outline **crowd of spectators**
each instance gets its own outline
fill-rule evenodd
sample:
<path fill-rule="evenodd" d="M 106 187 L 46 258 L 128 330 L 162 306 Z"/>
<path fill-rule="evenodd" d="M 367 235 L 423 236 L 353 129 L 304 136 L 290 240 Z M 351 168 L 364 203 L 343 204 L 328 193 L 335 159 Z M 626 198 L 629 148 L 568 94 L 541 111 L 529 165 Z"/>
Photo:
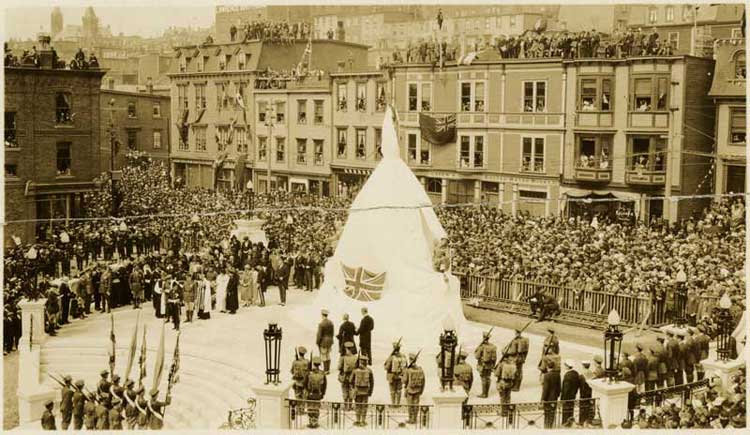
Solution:
<path fill-rule="evenodd" d="M 327 75 L 325 71 L 319 69 L 309 70 L 301 64 L 297 64 L 292 66 L 288 69 L 277 71 L 269 67 L 265 70 L 258 73 L 255 83 L 255 89 L 286 89 L 288 81 L 296 82 L 300 82 L 308 80 L 315 80 L 320 81 L 324 79 Z"/>
<path fill-rule="evenodd" d="M 297 40 L 306 40 L 310 38 L 313 27 L 310 23 L 302 22 L 290 23 L 286 21 L 259 20 L 246 23 L 238 28 L 234 23 L 230 28 L 230 40 L 234 42 L 239 39 L 244 41 L 255 40 L 259 40 L 274 43 L 284 43 L 289 44 Z M 238 36 L 241 31 L 243 36 Z"/>

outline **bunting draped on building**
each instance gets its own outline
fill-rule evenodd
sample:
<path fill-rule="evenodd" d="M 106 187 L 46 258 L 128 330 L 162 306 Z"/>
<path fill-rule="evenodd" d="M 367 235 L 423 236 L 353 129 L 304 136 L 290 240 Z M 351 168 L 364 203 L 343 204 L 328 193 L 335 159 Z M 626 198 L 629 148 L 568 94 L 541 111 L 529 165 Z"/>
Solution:
<path fill-rule="evenodd" d="M 188 121 L 189 113 L 189 109 L 183 109 L 181 116 L 180 121 L 176 123 L 178 128 L 178 130 L 182 143 L 187 143 L 189 135 L 189 125 Z"/>
<path fill-rule="evenodd" d="M 455 142 L 456 138 L 456 115 L 448 115 L 441 118 L 435 118 L 419 113 L 419 123 L 422 138 L 433 144 L 440 145 L 448 143 Z"/>
<path fill-rule="evenodd" d="M 376 273 L 371 272 L 361 267 L 352 268 L 342 264 L 342 268 L 344 275 L 346 285 L 344 289 L 344 293 L 351 298 L 360 301 L 366 302 L 379 300 L 381 298 L 386 276 L 386 272 Z"/>

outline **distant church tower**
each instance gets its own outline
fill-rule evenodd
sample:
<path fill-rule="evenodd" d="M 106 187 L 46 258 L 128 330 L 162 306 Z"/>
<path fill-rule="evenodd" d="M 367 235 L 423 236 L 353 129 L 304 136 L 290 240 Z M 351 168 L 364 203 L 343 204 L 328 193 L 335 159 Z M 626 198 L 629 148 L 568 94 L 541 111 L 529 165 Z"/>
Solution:
<path fill-rule="evenodd" d="M 51 14 L 51 24 L 50 28 L 51 32 L 51 37 L 54 38 L 63 31 L 63 16 L 61 11 L 59 7 L 55 7 Z"/>
<path fill-rule="evenodd" d="M 87 40 L 92 40 L 97 38 L 98 34 L 99 24 L 99 20 L 94 11 L 93 7 L 89 6 L 86 10 L 82 19 L 83 38 Z"/>

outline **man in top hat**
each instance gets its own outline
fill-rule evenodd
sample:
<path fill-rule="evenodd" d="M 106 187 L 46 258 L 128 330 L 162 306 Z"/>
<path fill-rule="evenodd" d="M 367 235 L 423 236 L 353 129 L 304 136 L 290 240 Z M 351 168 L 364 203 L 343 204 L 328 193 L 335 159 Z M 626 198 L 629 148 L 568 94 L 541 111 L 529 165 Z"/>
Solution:
<path fill-rule="evenodd" d="M 367 425 L 366 421 L 368 399 L 372 395 L 374 387 L 374 376 L 372 371 L 368 366 L 367 361 L 368 357 L 360 354 L 357 368 L 354 369 L 351 375 L 352 382 L 351 386 L 355 404 L 356 414 L 356 419 L 355 426 L 363 427 Z"/>
<path fill-rule="evenodd" d="M 61 424 L 62 430 L 67 430 L 70 424 L 72 416 L 73 406 L 72 400 L 74 393 L 72 385 L 72 377 L 66 374 L 63 378 L 64 384 L 61 389 L 61 400 L 60 404 Z"/>
<path fill-rule="evenodd" d="M 111 408 L 108 415 L 109 425 L 110 430 L 123 430 L 122 421 L 122 400 L 118 397 L 113 397 L 111 404 Z"/>
<path fill-rule="evenodd" d="M 512 387 L 516 376 L 516 368 L 515 359 L 516 355 L 514 349 L 508 349 L 504 354 L 501 361 L 497 366 L 494 371 L 496 378 L 496 385 L 500 396 L 501 412 L 503 416 L 508 416 L 508 409 L 506 405 L 510 403 Z"/>
<path fill-rule="evenodd" d="M 354 396 L 352 389 L 352 375 L 358 363 L 358 359 L 354 349 L 354 343 L 350 341 L 344 342 L 345 354 L 339 359 L 338 368 L 338 379 L 341 385 L 343 401 L 347 404 L 347 409 L 351 406 Z"/>
<path fill-rule="evenodd" d="M 312 357 L 312 368 L 308 374 L 307 381 L 305 388 L 307 392 L 307 400 L 306 407 L 309 419 L 308 428 L 318 428 L 318 419 L 320 411 L 320 401 L 324 398 L 327 387 L 327 380 L 325 374 L 320 368 L 321 362 L 320 357 Z"/>
<path fill-rule="evenodd" d="M 457 387 L 462 387 L 467 395 L 469 395 L 473 382 L 473 369 L 466 361 L 468 354 L 465 350 L 461 349 L 458 356 L 458 362 L 454 370 L 454 381 Z"/>
<path fill-rule="evenodd" d="M 520 391 L 520 387 L 523 379 L 523 364 L 525 363 L 528 353 L 529 343 L 528 338 L 521 336 L 521 330 L 517 328 L 515 331 L 515 336 L 510 343 L 508 347 L 508 353 L 513 352 L 516 365 L 516 376 L 513 384 L 512 391 Z"/>
<path fill-rule="evenodd" d="M 406 358 L 400 351 L 400 342 L 393 342 L 393 351 L 385 361 L 384 366 L 386 373 L 386 379 L 389 385 L 391 404 L 394 405 L 399 405 L 401 401 L 402 385 L 402 376 L 407 364 Z"/>
<path fill-rule="evenodd" d="M 293 387 L 295 394 L 295 398 L 298 400 L 305 400 L 305 387 L 307 383 L 307 378 L 309 370 L 309 364 L 305 357 L 307 350 L 304 346 L 299 346 L 296 350 L 295 359 L 293 362 L 291 369 L 292 378 L 294 382 Z"/>
<path fill-rule="evenodd" d="M 96 406 L 95 412 L 96 418 L 96 423 L 95 430 L 109 430 L 109 421 L 108 417 L 110 402 L 110 397 L 109 393 L 103 392 L 99 394 L 100 397 Z"/>
<path fill-rule="evenodd" d="M 475 350 L 474 354 L 477 361 L 477 367 L 482 383 L 482 394 L 478 397 L 487 398 L 488 396 L 491 383 L 491 376 L 497 361 L 497 347 L 489 341 L 490 339 L 490 332 L 486 330 L 483 334 L 483 341 Z"/>
<path fill-rule="evenodd" d="M 592 370 L 590 369 L 591 361 L 581 361 L 582 369 L 579 375 L 579 396 L 580 400 L 579 411 L 579 424 L 583 426 L 591 422 L 594 416 L 593 413 L 593 404 L 591 400 L 592 396 L 592 390 L 588 382 L 594 379 Z"/>
<path fill-rule="evenodd" d="M 86 399 L 83 389 L 84 389 L 84 381 L 79 379 L 74 384 L 75 389 L 72 398 L 72 406 L 73 426 L 74 430 L 81 430 L 84 422 L 84 410 Z"/>
<path fill-rule="evenodd" d="M 165 408 L 171 403 L 171 397 L 168 395 L 164 401 L 158 400 L 159 391 L 155 388 L 150 391 L 151 400 L 148 402 L 149 418 L 149 429 L 154 430 L 161 430 L 163 426 L 163 421 Z"/>
<path fill-rule="evenodd" d="M 572 401 L 576 399 L 580 386 L 580 375 L 574 368 L 574 362 L 570 360 L 566 360 L 564 364 L 566 371 L 563 376 L 560 396 L 560 400 L 565 402 L 562 405 L 562 421 L 567 422 L 572 416 L 573 418 L 575 402 Z"/>
<path fill-rule="evenodd" d="M 54 403 L 51 399 L 44 402 L 45 409 L 41 418 L 41 424 L 43 430 L 57 430 L 56 426 L 55 417 L 53 413 Z"/>
<path fill-rule="evenodd" d="M 423 393 L 425 385 L 425 378 L 423 369 L 417 364 L 417 355 L 413 353 L 409 353 L 409 364 L 404 372 L 404 384 L 406 404 L 409 405 L 408 412 L 409 417 L 407 422 L 411 424 L 416 424 L 417 421 L 418 407 L 420 401 L 420 397 Z"/>
<path fill-rule="evenodd" d="M 361 354 L 368 357 L 367 364 L 372 364 L 371 338 L 372 332 L 374 329 L 374 321 L 368 313 L 367 307 L 362 307 L 361 311 L 362 317 L 360 324 L 355 333 L 355 334 L 359 336 L 359 342 Z"/>
<path fill-rule="evenodd" d="M 329 311 L 324 308 L 321 312 L 322 318 L 318 326 L 316 340 L 316 344 L 319 348 L 320 355 L 323 362 L 324 370 L 326 374 L 330 373 L 330 353 L 333 342 L 334 330 L 334 325 L 328 318 Z"/>

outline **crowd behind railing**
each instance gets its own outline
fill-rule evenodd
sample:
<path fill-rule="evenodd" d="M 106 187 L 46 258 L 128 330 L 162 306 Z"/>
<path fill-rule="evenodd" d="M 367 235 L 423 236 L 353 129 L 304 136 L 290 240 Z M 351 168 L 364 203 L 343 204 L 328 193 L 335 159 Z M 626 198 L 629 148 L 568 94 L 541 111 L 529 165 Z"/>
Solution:
<path fill-rule="evenodd" d="M 269 67 L 265 70 L 259 73 L 255 81 L 255 89 L 286 89 L 288 86 L 288 82 L 293 82 L 294 85 L 299 84 L 310 84 L 316 81 L 321 82 L 328 77 L 327 73 L 321 69 L 317 69 L 309 70 L 301 64 L 291 66 L 289 69 L 283 69 L 279 71 L 273 69 Z"/>
<path fill-rule="evenodd" d="M 53 46 L 51 49 L 52 55 L 52 68 L 57 69 L 65 69 L 66 67 L 72 70 L 76 70 L 99 69 L 99 64 L 98 59 L 94 53 L 90 53 L 88 59 L 80 47 L 68 65 L 64 60 L 59 59 L 56 51 Z M 35 45 L 29 50 L 24 50 L 20 56 L 15 55 L 5 42 L 4 65 L 7 67 L 29 67 L 40 68 L 40 57 Z"/>
<path fill-rule="evenodd" d="M 232 24 L 229 29 L 230 35 L 230 40 L 234 42 L 238 40 L 246 41 L 251 40 L 259 40 L 274 43 L 290 44 L 297 40 L 306 40 L 310 38 L 314 30 L 312 24 L 305 22 L 297 22 L 291 23 L 287 21 L 257 20 L 238 25 Z"/>

